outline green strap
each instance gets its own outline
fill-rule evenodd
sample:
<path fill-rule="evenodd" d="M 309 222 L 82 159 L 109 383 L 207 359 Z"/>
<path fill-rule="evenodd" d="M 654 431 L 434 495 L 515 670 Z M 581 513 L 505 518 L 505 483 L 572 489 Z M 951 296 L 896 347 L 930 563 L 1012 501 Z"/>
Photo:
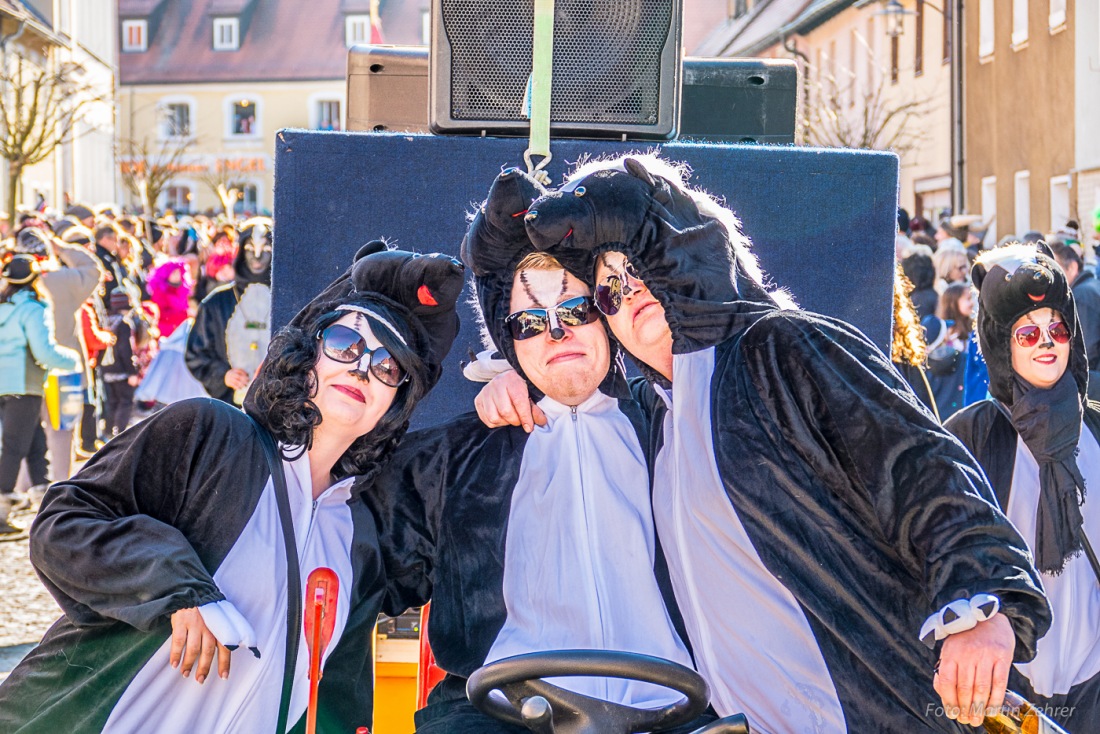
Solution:
<path fill-rule="evenodd" d="M 530 166 L 530 156 L 537 155 L 550 159 L 550 113 L 552 78 L 554 15 L 555 0 L 535 0 L 533 35 L 531 89 L 530 130 L 529 148 L 525 156 Z M 546 164 L 544 160 L 538 167 Z"/>

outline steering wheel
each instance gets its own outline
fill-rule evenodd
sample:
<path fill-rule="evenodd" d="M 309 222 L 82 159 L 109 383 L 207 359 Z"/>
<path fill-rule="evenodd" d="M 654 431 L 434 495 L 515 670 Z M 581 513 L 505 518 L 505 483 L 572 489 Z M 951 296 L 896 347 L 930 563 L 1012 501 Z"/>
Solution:
<path fill-rule="evenodd" d="M 506 722 L 526 727 L 537 734 L 630 734 L 668 729 L 687 723 L 703 713 L 709 703 L 709 689 L 702 677 L 693 670 L 668 660 L 635 653 L 593 650 L 565 650 L 524 654 L 504 659 L 479 668 L 469 677 L 466 692 L 471 703 L 482 712 Z M 684 699 L 658 709 L 644 709 L 611 702 L 576 693 L 545 682 L 542 678 L 571 676 L 620 678 L 645 682 L 669 688 L 683 695 Z M 507 700 L 490 695 L 495 689 L 501 691 Z"/>

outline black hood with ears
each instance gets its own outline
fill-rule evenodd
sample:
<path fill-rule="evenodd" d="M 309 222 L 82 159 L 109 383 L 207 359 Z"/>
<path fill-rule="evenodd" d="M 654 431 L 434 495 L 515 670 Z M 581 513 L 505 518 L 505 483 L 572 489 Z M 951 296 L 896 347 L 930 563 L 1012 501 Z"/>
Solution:
<path fill-rule="evenodd" d="M 270 258 L 266 269 L 259 273 L 253 273 L 247 263 L 247 250 L 246 246 L 254 240 L 263 240 L 268 246 L 273 246 L 273 221 L 265 217 L 255 217 L 245 221 L 240 225 L 237 252 L 234 263 L 235 281 L 238 286 L 243 288 L 252 283 L 261 283 L 270 285 L 271 279 L 271 267 Z"/>
<path fill-rule="evenodd" d="M 971 278 L 979 293 L 977 332 L 980 348 L 988 368 L 990 394 L 1006 405 L 1012 405 L 1014 372 L 1011 357 L 1012 326 L 1022 315 L 1043 308 L 1050 308 L 1060 313 L 1072 334 L 1069 369 L 1076 382 L 1082 399 L 1087 393 L 1088 367 L 1084 344 L 1072 291 L 1064 272 L 1054 259 L 1050 249 L 1043 241 L 1032 245 L 1012 244 L 986 252 L 972 268 Z"/>
<path fill-rule="evenodd" d="M 387 315 L 395 317 L 393 324 L 413 351 L 419 355 L 426 365 L 425 384 L 429 388 L 437 382 L 442 371 L 442 364 L 459 330 L 459 319 L 455 305 L 464 285 L 464 269 L 461 263 L 449 256 L 437 253 L 423 255 L 411 252 L 388 249 L 383 241 L 372 241 L 358 251 L 350 268 L 310 302 L 290 321 L 290 325 L 301 327 L 322 314 L 336 310 L 340 306 L 358 305 L 368 307 L 381 305 Z"/>
<path fill-rule="evenodd" d="M 525 379 L 534 398 L 539 400 L 544 395 L 526 376 L 518 360 L 510 331 L 505 325 L 505 318 L 509 315 L 515 268 L 523 258 L 535 251 L 526 231 L 524 220 L 532 201 L 548 194 L 544 186 L 520 169 L 509 168 L 502 171 L 491 186 L 488 196 L 471 221 L 461 247 L 462 259 L 474 274 L 476 294 L 486 330 L 493 343 L 510 365 Z M 613 397 L 629 397 L 620 351 L 612 339 L 611 350 L 611 365 L 607 376 L 600 387 L 601 391 Z"/>
<path fill-rule="evenodd" d="M 611 167 L 597 171 L 533 202 L 526 217 L 527 232 L 534 246 L 553 255 L 584 282 L 594 286 L 594 274 L 599 255 L 610 250 L 624 253 L 662 306 L 672 332 L 674 353 L 688 353 L 719 344 L 777 306 L 762 284 L 753 279 L 738 259 L 726 225 L 701 211 L 695 199 L 678 186 L 646 169 L 640 161 L 628 157 L 622 160 L 622 169 Z"/>

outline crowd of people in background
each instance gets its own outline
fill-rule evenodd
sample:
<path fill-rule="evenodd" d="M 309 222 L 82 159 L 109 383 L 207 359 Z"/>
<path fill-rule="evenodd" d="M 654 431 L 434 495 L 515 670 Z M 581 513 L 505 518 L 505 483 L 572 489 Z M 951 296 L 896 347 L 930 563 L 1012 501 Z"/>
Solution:
<path fill-rule="evenodd" d="M 895 252 L 898 260 L 896 291 L 909 297 L 894 300 L 894 361 L 920 398 L 943 422 L 962 409 L 988 397 L 988 372 L 975 334 L 978 300 L 970 279 L 972 265 L 982 252 L 988 226 L 978 215 L 943 215 L 936 226 L 921 216 L 910 217 L 905 209 L 899 209 Z M 1066 273 L 1078 303 L 1078 311 L 1092 369 L 1100 371 L 1100 281 L 1095 276 L 1097 259 L 1088 235 L 1074 219 L 1069 221 L 1055 233 L 1028 232 L 1003 236 L 997 244 L 1046 242 Z M 1090 383 L 1090 399 L 1100 397 L 1100 373 Z"/>
<path fill-rule="evenodd" d="M 129 215 L 113 204 L 94 207 L 77 203 L 61 211 L 25 211 L 0 229 L 0 428 L 0 535 L 20 532 L 6 521 L 12 509 L 37 503 L 49 482 L 69 478 L 74 462 L 82 461 L 137 419 L 177 400 L 209 394 L 233 401 L 225 374 L 235 368 L 226 361 L 225 327 L 246 286 L 270 283 L 271 219 L 257 216 L 237 223 L 223 217 L 166 215 L 155 220 Z M 250 319 L 237 336 L 253 340 L 238 351 L 265 353 L 269 331 L 266 316 Z M 224 286 L 228 295 L 205 317 L 201 302 Z M 249 373 L 232 375 L 233 388 L 247 387 L 258 365 L 249 364 Z M 205 325 L 205 339 L 188 347 L 195 318 Z M 212 394 L 203 379 L 216 379 L 222 389 Z M 270 304 L 270 292 L 259 294 L 258 302 Z"/>

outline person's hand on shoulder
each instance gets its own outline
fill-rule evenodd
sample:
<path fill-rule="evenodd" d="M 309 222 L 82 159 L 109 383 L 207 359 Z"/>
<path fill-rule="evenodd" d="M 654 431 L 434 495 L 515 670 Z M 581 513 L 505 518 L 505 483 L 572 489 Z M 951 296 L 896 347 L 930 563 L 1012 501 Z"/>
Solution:
<path fill-rule="evenodd" d="M 531 401 L 526 381 L 512 369 L 499 374 L 486 384 L 475 399 L 475 407 L 479 417 L 486 426 L 493 428 L 509 425 L 520 426 L 528 433 L 533 432 L 534 425 L 545 426 L 548 421 L 543 411 Z"/>

